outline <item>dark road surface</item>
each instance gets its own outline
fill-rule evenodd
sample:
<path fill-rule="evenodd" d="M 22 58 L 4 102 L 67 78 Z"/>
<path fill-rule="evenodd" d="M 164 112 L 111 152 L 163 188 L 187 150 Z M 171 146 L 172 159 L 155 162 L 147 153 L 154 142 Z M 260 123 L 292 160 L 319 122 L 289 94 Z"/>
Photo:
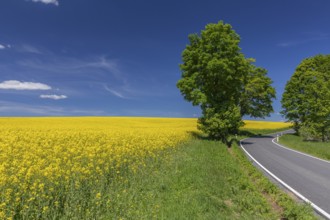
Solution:
<path fill-rule="evenodd" d="M 309 200 L 316 211 L 324 217 L 330 219 L 330 162 L 317 159 L 279 146 L 271 141 L 276 138 L 277 134 L 273 135 L 256 137 L 246 139 L 241 142 L 241 147 L 256 160 L 254 163 L 261 165 L 269 171 L 271 176 L 276 175 L 275 179 L 291 191 L 293 191 L 299 197 L 304 200 Z"/>

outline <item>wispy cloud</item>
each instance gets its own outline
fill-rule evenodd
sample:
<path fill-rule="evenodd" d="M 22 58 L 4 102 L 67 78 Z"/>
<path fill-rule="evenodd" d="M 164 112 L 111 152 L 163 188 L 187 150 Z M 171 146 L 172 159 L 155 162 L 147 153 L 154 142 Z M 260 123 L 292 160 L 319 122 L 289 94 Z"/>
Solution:
<path fill-rule="evenodd" d="M 4 45 L 5 44 L 0 44 L 0 50 L 10 49 L 11 47 L 11 45 L 10 44 Z"/>
<path fill-rule="evenodd" d="M 113 89 L 111 89 L 106 85 L 104 85 L 104 89 L 117 97 L 124 99 L 128 99 L 129 98 L 125 96 L 120 92 Z"/>
<path fill-rule="evenodd" d="M 15 80 L 7 80 L 9 81 L 4 81 L 1 83 L 0 84 L 0 89 L 5 89 L 22 90 L 50 90 L 51 88 L 50 86 L 42 83 L 30 82 L 22 82 Z"/>
<path fill-rule="evenodd" d="M 319 33 L 313 32 L 314 33 L 309 32 L 311 33 L 304 33 L 304 39 L 295 40 L 291 41 L 284 42 L 277 44 L 277 46 L 284 47 L 288 47 L 300 45 L 305 44 L 312 42 L 326 40 L 330 39 L 330 34 L 323 33 Z"/>
<path fill-rule="evenodd" d="M 81 115 L 93 115 L 97 116 L 102 115 L 107 115 L 106 111 L 101 110 L 87 109 L 79 109 L 67 107 L 52 106 L 44 105 L 32 105 L 20 103 L 3 101 L 0 101 L 0 113 L 1 115 L 22 116 L 33 115 L 56 116 Z"/>
<path fill-rule="evenodd" d="M 130 79 L 135 77 L 129 77 L 121 68 L 120 61 L 117 59 L 110 58 L 104 55 L 92 56 L 79 58 L 61 54 L 61 57 L 55 53 L 49 52 L 46 51 L 42 56 L 32 54 L 25 58 L 21 58 L 9 66 L 8 64 L 2 68 L 4 72 L 13 72 L 13 68 L 16 73 L 25 74 L 25 77 L 34 77 L 38 73 L 38 79 L 46 81 L 52 80 L 53 84 L 61 85 L 61 90 L 63 94 L 63 88 L 74 88 L 77 95 L 89 95 L 91 89 L 99 91 L 101 90 L 102 94 L 108 93 L 116 97 L 123 99 L 134 99 L 145 96 L 154 96 L 160 93 L 165 94 L 158 87 L 154 89 L 154 92 L 150 92 L 150 88 L 143 87 L 136 81 Z M 26 45 L 20 49 L 33 52 L 35 48 L 38 51 L 44 52 L 44 50 L 30 45 Z M 66 78 L 65 82 L 61 83 L 63 78 Z M 70 94 L 65 90 L 65 95 Z M 0 71 L 1 69 L 1 62 L 0 64 Z"/>
<path fill-rule="evenodd" d="M 44 54 L 44 52 L 40 49 L 37 48 L 37 47 L 27 44 L 23 44 L 21 45 L 15 46 L 16 50 L 23 53 L 27 53 L 40 54 Z"/>
<path fill-rule="evenodd" d="M 177 95 L 170 90 L 173 88 L 156 79 L 148 78 L 143 80 L 151 86 L 146 87 L 139 81 L 135 80 L 137 76 L 131 76 L 132 72 L 128 74 L 121 69 L 120 60 L 107 57 L 103 55 L 78 58 L 62 54 L 61 56 L 51 52 L 45 54 L 41 56 L 32 54 L 27 57 L 22 59 L 15 60 L 10 64 L 1 65 L 0 60 L 0 71 L 5 73 L 14 72 L 28 79 L 35 78 L 40 81 L 53 82 L 54 86 L 60 86 L 62 94 L 73 96 L 91 96 L 92 90 L 102 92 L 103 95 L 109 94 L 115 97 L 132 100 L 139 99 L 146 97 L 160 97 Z M 55 94 L 59 93 L 54 91 Z M 7 77 L 11 77 L 9 74 Z"/>
<path fill-rule="evenodd" d="M 59 1 L 57 0 L 31 0 L 34 2 L 41 2 L 45 4 L 53 4 L 57 6 L 59 5 Z"/>
<path fill-rule="evenodd" d="M 126 75 L 121 71 L 119 65 L 118 66 L 119 61 L 115 59 L 110 59 L 105 56 L 98 56 L 86 58 L 81 58 L 57 56 L 53 54 L 49 54 L 46 56 L 40 56 L 22 60 L 16 61 L 16 69 L 18 67 L 22 71 L 28 71 L 36 73 L 39 72 L 43 75 L 49 75 L 56 79 L 66 78 L 66 84 L 73 83 L 83 85 L 83 83 L 86 89 L 89 85 L 98 85 L 93 88 L 95 89 L 105 89 L 103 85 L 107 85 L 107 91 L 120 98 L 128 98 L 132 93 Z"/>
<path fill-rule="evenodd" d="M 101 57 L 97 57 L 95 60 L 87 62 L 85 64 L 86 67 L 92 67 L 99 68 L 112 72 L 115 76 L 120 77 L 120 73 L 118 69 L 118 63 L 116 60 L 112 60 L 108 59 L 104 56 L 99 56 Z"/>
<path fill-rule="evenodd" d="M 65 95 L 58 95 L 52 94 L 54 95 L 40 95 L 40 98 L 45 99 L 50 99 L 57 100 L 69 98 Z"/>
<path fill-rule="evenodd" d="M 123 110 L 123 115 L 130 115 L 139 116 L 158 117 L 170 117 L 183 118 L 188 116 L 184 113 L 180 112 L 168 111 L 161 109 L 140 109 L 136 108 L 138 109 L 129 109 Z M 195 116 L 191 116 L 189 117 L 193 117 Z"/>
<path fill-rule="evenodd" d="M 120 80 L 124 80 L 124 78 L 119 70 L 118 65 L 118 61 L 116 60 L 108 59 L 102 56 L 86 59 L 80 59 L 72 57 L 64 57 L 54 56 L 51 55 L 44 58 L 37 57 L 21 60 L 16 63 L 24 68 L 28 68 L 50 72 L 54 72 L 62 74 L 73 74 L 77 73 L 80 74 L 84 72 L 88 72 L 88 75 L 93 75 L 89 73 L 92 71 L 94 74 L 102 72 L 109 74 L 109 73 L 117 79 Z"/>

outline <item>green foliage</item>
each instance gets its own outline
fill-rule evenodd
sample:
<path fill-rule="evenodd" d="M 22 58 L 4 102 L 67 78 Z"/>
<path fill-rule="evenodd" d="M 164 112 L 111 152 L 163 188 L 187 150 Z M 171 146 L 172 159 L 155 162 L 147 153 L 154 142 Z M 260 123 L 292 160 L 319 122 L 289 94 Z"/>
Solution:
<path fill-rule="evenodd" d="M 321 140 L 322 138 L 320 132 L 319 134 L 317 127 L 316 129 L 317 123 L 308 122 L 310 123 L 304 122 L 306 123 L 302 123 L 299 127 L 299 129 L 298 131 L 300 136 L 306 141 Z"/>
<path fill-rule="evenodd" d="M 282 99 L 282 105 L 283 109 L 282 113 L 289 121 L 294 122 L 296 130 L 300 132 L 307 139 L 320 140 L 325 141 L 330 139 L 330 55 L 319 55 L 314 57 L 308 58 L 302 61 L 291 78 L 287 83 L 285 89 Z"/>
<path fill-rule="evenodd" d="M 273 97 L 275 99 L 275 90 L 271 85 L 272 81 L 266 76 L 266 70 L 261 68 L 256 67 L 252 64 L 254 60 L 245 58 L 239 46 L 240 38 L 230 25 L 220 22 L 216 24 L 209 24 L 202 30 L 200 35 L 196 34 L 189 35 L 189 42 L 182 54 L 183 64 L 179 65 L 182 72 L 182 78 L 178 81 L 177 86 L 186 100 L 191 102 L 195 106 L 200 106 L 202 110 L 203 115 L 199 120 L 199 128 L 213 138 L 221 140 L 225 143 L 231 143 L 227 140 L 230 134 L 234 134 L 243 123 L 242 118 L 245 114 L 254 117 L 264 117 L 274 110 L 271 105 Z"/>
<path fill-rule="evenodd" d="M 203 109 L 203 115 L 198 121 L 198 128 L 202 131 L 207 134 L 213 139 L 223 140 L 222 142 L 227 144 L 227 146 L 231 146 L 230 141 L 226 139 L 232 134 L 237 133 L 240 126 L 244 124 L 241 118 L 240 112 L 237 106 L 233 105 L 228 107 L 230 108 L 218 111 L 214 108 Z"/>
<path fill-rule="evenodd" d="M 267 75 L 267 71 L 265 69 L 252 66 L 252 68 L 247 76 L 246 82 L 244 90 L 241 94 L 240 106 L 241 108 L 241 115 L 248 115 L 257 118 L 257 117 L 262 118 L 268 115 L 273 111 L 272 104 L 271 100 L 275 98 L 275 88 L 271 87 L 272 81 Z"/>

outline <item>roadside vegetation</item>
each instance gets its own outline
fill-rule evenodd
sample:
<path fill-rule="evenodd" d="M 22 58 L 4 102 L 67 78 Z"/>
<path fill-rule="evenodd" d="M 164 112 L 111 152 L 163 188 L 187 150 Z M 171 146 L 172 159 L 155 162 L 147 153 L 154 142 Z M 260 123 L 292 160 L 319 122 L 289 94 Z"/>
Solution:
<path fill-rule="evenodd" d="M 280 138 L 280 144 L 284 145 L 293 149 L 318 157 L 323 159 L 330 160 L 330 142 L 325 142 L 309 141 L 305 141 L 304 138 L 295 134 L 286 134 Z"/>
<path fill-rule="evenodd" d="M 69 118 L 0 118 L 0 148 L 1 152 L 0 175 L 0 219 L 172 219 L 277 219 L 281 218 L 296 219 L 314 219 L 311 209 L 306 205 L 299 205 L 269 181 L 251 164 L 238 146 L 238 140 L 254 133 L 248 130 L 240 132 L 231 149 L 221 142 L 210 140 L 196 130 L 196 119 L 125 118 Z M 260 134 L 270 130 L 259 130 Z M 247 123 L 245 129 L 253 124 Z"/>
<path fill-rule="evenodd" d="M 175 149 L 171 149 L 158 158 L 150 161 L 145 168 L 134 175 L 130 174 L 125 184 L 119 186 L 118 190 L 109 193 L 117 195 L 113 201 L 113 205 L 107 212 L 104 218 L 143 219 L 316 219 L 310 206 L 298 203 L 272 183 L 257 169 L 253 166 L 239 147 L 238 143 L 234 143 L 232 148 L 228 149 L 224 144 L 218 141 L 212 141 L 197 133 L 195 139 Z M 259 130 L 259 134 L 265 134 L 269 130 Z M 239 139 L 245 137 L 239 135 Z"/>

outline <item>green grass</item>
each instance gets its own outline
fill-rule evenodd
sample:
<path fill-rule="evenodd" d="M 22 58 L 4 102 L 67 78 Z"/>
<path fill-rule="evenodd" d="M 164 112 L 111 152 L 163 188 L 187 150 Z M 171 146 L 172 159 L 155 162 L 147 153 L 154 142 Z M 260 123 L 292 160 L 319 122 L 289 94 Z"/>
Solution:
<path fill-rule="evenodd" d="M 101 179 L 99 183 L 88 183 L 77 192 L 73 191 L 70 195 L 66 195 L 63 205 L 57 211 L 41 218 L 48 219 L 175 219 L 182 220 L 211 219 L 316 219 L 309 206 L 297 203 L 273 184 L 258 170 L 254 167 L 236 143 L 229 151 L 226 146 L 219 142 L 208 140 L 204 138 L 196 138 L 176 148 L 160 152 L 157 158 L 147 160 L 145 166 L 141 166 L 136 173 L 128 169 L 123 169 L 120 175 Z M 267 133 L 266 129 L 257 133 Z M 108 181 L 106 184 L 101 181 Z"/>
<path fill-rule="evenodd" d="M 285 135 L 280 138 L 280 142 L 281 144 L 296 150 L 304 152 L 315 156 L 321 158 L 328 160 L 330 160 L 330 142 L 320 142 L 308 141 L 304 141 L 303 138 L 298 136 L 294 134 L 289 134 Z"/>
<path fill-rule="evenodd" d="M 114 181 L 104 192 L 111 200 L 111 205 L 105 210 L 99 211 L 97 215 L 99 219 L 206 219 L 277 219 L 281 218 L 294 219 L 316 219 L 309 206 L 298 204 L 274 185 L 259 171 L 251 164 L 238 146 L 234 145 L 232 150 L 228 150 L 222 143 L 208 140 L 196 139 L 174 150 L 167 151 L 157 159 L 148 162 L 146 166 L 134 174 L 129 171 L 125 174 L 125 184 L 116 185 Z"/>
<path fill-rule="evenodd" d="M 142 194 L 135 194 L 143 199 L 147 194 L 152 195 L 152 199 L 141 208 L 142 214 L 137 218 L 177 219 L 254 219 L 255 217 L 268 219 L 277 218 L 260 194 L 256 193 L 254 186 L 250 184 L 246 176 L 241 172 L 240 167 L 229 154 L 225 146 L 216 142 L 208 141 L 195 140 L 177 150 L 171 158 L 167 157 L 166 162 L 160 164 L 159 170 L 147 174 L 147 178 L 142 178 L 141 187 Z M 149 215 L 150 210 L 153 210 L 154 216 Z M 133 215 L 137 217 L 138 212 Z M 123 216 L 129 218 L 133 216 Z"/>

